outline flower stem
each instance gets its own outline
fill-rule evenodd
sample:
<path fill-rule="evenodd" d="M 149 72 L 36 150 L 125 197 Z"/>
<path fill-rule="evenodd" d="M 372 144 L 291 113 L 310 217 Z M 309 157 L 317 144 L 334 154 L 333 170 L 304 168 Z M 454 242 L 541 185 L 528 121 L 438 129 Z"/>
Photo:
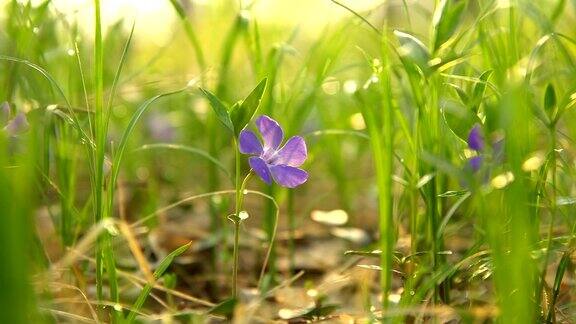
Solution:
<path fill-rule="evenodd" d="M 237 275 L 238 271 L 239 249 L 239 240 L 240 222 L 236 220 L 232 222 L 234 222 L 234 239 L 233 258 L 233 262 L 234 262 L 233 266 L 232 289 L 232 294 L 233 298 L 237 298 Z"/>
<path fill-rule="evenodd" d="M 239 251 L 240 229 L 241 219 L 239 215 L 241 211 L 243 200 L 243 192 L 252 172 L 248 173 L 241 183 L 241 158 L 236 139 L 234 140 L 235 154 L 235 184 L 236 189 L 235 212 L 230 219 L 234 224 L 234 234 L 233 257 L 232 289 L 232 297 L 237 299 L 238 293 L 237 286 Z"/>

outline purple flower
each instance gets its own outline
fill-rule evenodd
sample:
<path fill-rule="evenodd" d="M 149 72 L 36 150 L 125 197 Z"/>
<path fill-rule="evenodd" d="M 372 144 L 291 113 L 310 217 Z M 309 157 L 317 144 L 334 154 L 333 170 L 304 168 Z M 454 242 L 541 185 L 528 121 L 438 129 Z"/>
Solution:
<path fill-rule="evenodd" d="M 0 107 L 0 120 L 5 126 L 1 129 L 4 131 L 10 136 L 15 136 L 25 131 L 29 128 L 29 125 L 25 114 L 22 112 L 17 113 L 15 117 L 11 119 L 11 111 L 10 106 L 7 102 L 3 102 Z"/>
<path fill-rule="evenodd" d="M 477 123 L 474 126 L 469 133 L 467 142 L 469 148 L 476 151 L 480 151 L 482 150 L 484 146 L 484 142 L 480 127 Z"/>
<path fill-rule="evenodd" d="M 280 148 L 284 135 L 281 127 L 276 121 L 265 115 L 263 115 L 256 119 L 256 125 L 261 135 L 263 142 L 263 146 L 256 134 L 251 131 L 245 129 L 240 132 L 239 137 L 239 149 L 241 153 L 252 155 L 249 159 L 250 166 L 261 179 L 268 184 L 271 184 L 273 180 L 283 187 L 292 188 L 296 187 L 307 181 L 309 173 L 299 168 L 307 158 L 307 148 L 303 138 L 300 136 L 294 136 L 287 140 L 283 147 Z"/>
<path fill-rule="evenodd" d="M 481 166 L 482 162 L 482 157 L 480 156 L 474 156 L 468 160 L 468 162 L 472 170 L 475 172 L 479 170 Z"/>
<path fill-rule="evenodd" d="M 11 136 L 15 136 L 25 131 L 29 128 L 29 125 L 25 115 L 23 112 L 19 112 L 4 128 L 5 131 Z"/>
<path fill-rule="evenodd" d="M 484 147 L 484 141 L 480 126 L 481 125 L 475 124 L 469 133 L 467 141 L 468 147 L 473 150 L 478 154 L 480 154 Z M 481 167 L 483 158 L 478 155 L 468 159 L 468 163 L 473 172 L 477 172 Z"/>
<path fill-rule="evenodd" d="M 156 140 L 167 141 L 165 142 L 173 141 L 175 137 L 175 130 L 170 120 L 166 115 L 155 112 L 152 112 L 147 122 L 148 129 L 152 138 Z"/>

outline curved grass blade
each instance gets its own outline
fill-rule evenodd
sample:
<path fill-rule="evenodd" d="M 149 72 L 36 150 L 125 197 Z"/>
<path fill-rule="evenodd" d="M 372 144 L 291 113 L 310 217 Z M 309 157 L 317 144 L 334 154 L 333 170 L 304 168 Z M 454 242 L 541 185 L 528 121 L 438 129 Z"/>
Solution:
<path fill-rule="evenodd" d="M 154 278 L 156 279 L 160 278 L 172 263 L 174 259 L 188 250 L 193 242 L 190 242 L 178 248 L 166 256 L 160 263 L 158 267 L 154 273 Z M 134 322 L 136 314 L 136 312 L 140 310 L 152 290 L 154 283 L 147 283 L 143 288 L 139 295 L 130 312 L 127 317 L 127 322 L 130 323 Z"/>
<path fill-rule="evenodd" d="M 363 16 L 351 8 L 344 4 L 340 2 L 335 0 L 331 0 L 331 2 L 341 7 L 349 12 L 358 18 L 374 31 L 377 35 L 382 35 L 382 32 Z"/>
<path fill-rule="evenodd" d="M 304 138 L 320 136 L 341 135 L 343 136 L 346 135 L 357 137 L 364 139 L 369 140 L 370 138 L 366 133 L 358 131 L 353 130 L 339 129 L 322 129 L 324 130 L 319 130 L 308 133 L 302 135 Z"/>
<path fill-rule="evenodd" d="M 164 149 L 181 151 L 191 153 L 199 156 L 204 158 L 209 161 L 215 165 L 226 174 L 229 178 L 231 177 L 230 173 L 226 167 L 219 161 L 207 152 L 203 150 L 196 148 L 184 145 L 167 143 L 157 143 L 153 144 L 147 144 L 140 147 L 134 151 L 139 151 L 157 149 Z"/>
<path fill-rule="evenodd" d="M 42 74 L 52 85 L 65 102 L 68 109 L 73 119 L 74 123 L 74 128 L 79 131 L 84 141 L 94 147 L 95 145 L 92 139 L 84 130 L 80 125 L 80 123 L 72 108 L 72 106 L 70 102 L 66 96 L 63 90 L 54 78 L 44 69 L 38 65 L 26 60 L 14 57 L 4 55 L 0 54 L 0 60 L 3 60 L 23 64 Z"/>
<path fill-rule="evenodd" d="M 428 49 L 419 39 L 412 35 L 398 30 L 394 30 L 394 34 L 398 40 L 401 46 L 398 50 L 401 58 L 415 65 L 426 75 L 431 71 L 428 65 L 430 60 L 430 53 Z M 406 68 L 411 68 L 405 62 Z"/>
<path fill-rule="evenodd" d="M 128 125 L 123 134 L 116 153 L 112 167 L 110 182 L 110 188 L 109 192 L 112 198 L 114 194 L 114 190 L 115 186 L 118 176 L 123 157 L 127 144 L 128 140 L 134 129 L 137 123 L 143 114 L 149 107 L 153 103 L 158 99 L 179 93 L 183 92 L 186 89 L 182 89 L 178 90 L 157 95 L 149 99 L 142 104 L 133 115 Z M 113 200 L 109 200 L 110 204 Z"/>
<path fill-rule="evenodd" d="M 126 60 L 127 54 L 131 44 L 133 37 L 135 26 L 135 22 L 133 22 L 129 36 L 127 40 L 123 49 L 122 55 L 114 77 L 111 89 L 109 96 L 107 105 L 107 109 L 106 124 L 108 124 L 110 117 L 110 113 L 111 115 L 113 101 L 116 94 L 119 79 Z"/>
<path fill-rule="evenodd" d="M 217 315 L 227 317 L 225 318 L 229 318 L 231 317 L 238 302 L 238 299 L 233 297 L 225 300 L 222 302 L 214 306 L 214 307 L 207 311 L 207 314 Z"/>
<path fill-rule="evenodd" d="M 80 57 L 80 52 L 79 47 L 77 42 L 75 42 L 74 45 L 76 59 L 78 67 L 79 74 L 82 86 L 83 94 L 86 107 L 85 107 L 87 111 L 90 112 L 90 108 L 89 100 L 86 82 L 84 81 L 86 80 L 83 67 L 81 58 Z M 94 128 L 92 120 L 91 115 L 92 114 L 88 113 L 87 117 L 89 126 L 89 133 L 92 134 L 94 133 Z"/>
<path fill-rule="evenodd" d="M 199 67 L 202 72 L 206 70 L 206 65 L 204 56 L 202 48 L 190 21 L 187 16 L 185 10 L 182 5 L 178 1 L 174 0 L 169 0 L 180 19 L 184 27 L 187 36 L 194 49 L 196 56 L 197 63 Z"/>

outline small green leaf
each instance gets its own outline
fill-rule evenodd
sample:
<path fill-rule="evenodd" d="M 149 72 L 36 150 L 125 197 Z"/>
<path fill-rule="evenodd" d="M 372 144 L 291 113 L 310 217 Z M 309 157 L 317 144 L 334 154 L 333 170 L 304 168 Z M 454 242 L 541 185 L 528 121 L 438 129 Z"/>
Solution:
<path fill-rule="evenodd" d="M 492 73 L 492 70 L 487 70 L 481 74 L 479 78 L 480 82 L 479 82 L 474 85 L 472 99 L 472 107 L 473 111 L 477 112 L 477 111 L 484 96 L 484 95 L 488 80 Z"/>
<path fill-rule="evenodd" d="M 445 105 L 442 109 L 441 113 L 444 120 L 452 132 L 463 141 L 466 141 L 469 132 L 473 125 L 480 122 L 480 120 L 475 112 L 460 104 L 456 102 L 452 104 L 450 103 Z"/>
<path fill-rule="evenodd" d="M 465 7 L 466 3 L 465 1 L 461 1 L 455 4 L 449 0 L 442 0 L 436 9 L 433 19 L 434 31 L 435 31 L 434 40 L 434 45 L 433 50 L 436 51 L 446 42 L 452 37 L 460 21 L 461 15 Z"/>
<path fill-rule="evenodd" d="M 544 108 L 550 120 L 553 122 L 556 120 L 557 110 L 557 100 L 555 90 L 553 85 L 552 84 L 548 84 L 545 91 L 544 102 Z"/>
<path fill-rule="evenodd" d="M 430 60 L 430 55 L 428 50 L 424 44 L 418 39 L 415 36 L 396 30 L 395 29 L 394 34 L 398 39 L 401 46 L 398 50 L 401 57 L 405 59 L 418 66 L 423 73 L 428 73 L 429 69 L 428 63 Z"/>
<path fill-rule="evenodd" d="M 252 91 L 243 101 L 234 105 L 230 110 L 230 118 L 234 128 L 234 132 L 237 137 L 240 132 L 250 121 L 256 112 L 258 108 L 265 90 L 267 82 L 265 77 Z"/>
<path fill-rule="evenodd" d="M 554 88 L 552 84 L 548 84 L 548 85 L 545 92 L 544 103 L 544 107 L 548 112 L 556 106 L 556 96 Z"/>
<path fill-rule="evenodd" d="M 455 89 L 455 90 L 463 104 L 467 105 L 469 101 L 469 98 L 465 91 L 459 86 L 455 84 L 449 83 L 448 84 L 448 85 Z"/>
<path fill-rule="evenodd" d="M 203 94 L 209 101 L 211 106 L 216 114 L 220 122 L 229 130 L 234 134 L 234 127 L 227 109 L 225 104 L 220 101 L 215 95 L 206 89 L 200 88 L 200 90 Z"/>
<path fill-rule="evenodd" d="M 237 125 L 236 124 L 234 121 L 235 118 L 238 118 L 237 115 L 240 114 L 242 101 L 241 100 L 236 102 L 228 109 L 230 115 L 230 119 L 231 119 L 233 125 Z"/>
<path fill-rule="evenodd" d="M 188 250 L 192 244 L 192 241 L 180 247 L 173 251 L 169 254 L 161 261 L 153 275 L 155 279 L 160 278 L 172 263 L 173 263 L 174 259 Z M 138 312 L 142 307 L 147 298 L 151 292 L 153 287 L 153 283 L 147 283 L 143 288 L 136 300 L 130 312 L 127 317 L 127 321 L 130 323 L 133 323 Z"/>
<path fill-rule="evenodd" d="M 169 288 L 170 289 L 174 289 L 176 286 L 177 280 L 177 276 L 173 273 L 169 273 L 162 276 L 162 277 L 165 287 Z"/>
<path fill-rule="evenodd" d="M 218 315 L 222 316 L 229 317 L 233 314 L 235 307 L 238 302 L 239 301 L 235 298 L 229 298 L 220 303 L 216 305 L 208 311 L 208 314 Z"/>

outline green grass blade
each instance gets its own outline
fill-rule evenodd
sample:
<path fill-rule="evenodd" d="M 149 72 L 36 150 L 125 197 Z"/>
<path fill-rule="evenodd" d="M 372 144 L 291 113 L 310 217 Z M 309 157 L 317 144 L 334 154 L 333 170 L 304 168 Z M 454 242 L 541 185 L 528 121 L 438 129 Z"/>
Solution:
<path fill-rule="evenodd" d="M 191 247 L 192 243 L 191 242 L 180 247 L 173 251 L 164 258 L 160 263 L 155 271 L 153 275 L 156 280 L 160 278 L 164 274 L 168 268 L 173 262 L 175 258 L 179 256 L 185 252 Z M 142 307 L 150 294 L 153 288 L 153 283 L 147 283 L 143 288 L 132 307 L 130 312 L 127 317 L 127 323 L 133 323 L 138 312 Z"/>
<path fill-rule="evenodd" d="M 116 184 L 124 154 L 127 146 L 128 141 L 138 122 L 142 116 L 147 110 L 150 106 L 154 102 L 161 98 L 184 92 L 187 89 L 178 90 L 157 95 L 149 99 L 140 105 L 136 111 L 135 111 L 130 120 L 129 123 L 124 131 L 121 139 L 114 156 L 114 161 L 112 167 L 110 182 L 110 188 L 114 188 Z"/>
<path fill-rule="evenodd" d="M 194 49 L 197 63 L 202 74 L 206 69 L 206 64 L 202 48 L 191 23 L 188 18 L 184 9 L 178 0 L 169 0 L 173 7 L 177 13 L 184 27 L 187 36 Z"/>
<path fill-rule="evenodd" d="M 139 151 L 143 150 L 164 149 L 173 150 L 191 153 L 199 156 L 207 160 L 217 166 L 222 172 L 226 174 L 228 178 L 231 178 L 231 175 L 227 167 L 206 151 L 197 148 L 184 145 L 167 143 L 157 143 L 153 144 L 146 144 L 135 150 Z"/>

